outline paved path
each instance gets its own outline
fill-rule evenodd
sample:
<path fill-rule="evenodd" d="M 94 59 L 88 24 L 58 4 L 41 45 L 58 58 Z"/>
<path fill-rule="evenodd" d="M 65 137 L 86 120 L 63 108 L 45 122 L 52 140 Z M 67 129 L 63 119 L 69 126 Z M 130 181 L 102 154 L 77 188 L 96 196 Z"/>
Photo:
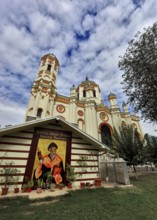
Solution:
<path fill-rule="evenodd" d="M 80 189 L 79 185 L 77 188 L 76 186 L 71 189 L 70 189 L 66 187 L 64 187 L 61 191 L 59 188 L 55 188 L 54 191 L 48 190 L 44 190 L 40 193 L 36 193 L 38 192 L 35 190 L 33 190 L 29 193 L 24 193 L 21 191 L 18 193 L 17 194 L 13 192 L 10 192 L 6 195 L 1 195 L 0 198 L 5 198 L 14 197 L 25 196 L 29 198 L 30 199 L 38 199 L 48 197 L 54 197 L 67 194 L 72 190 L 76 190 Z M 102 187 L 107 188 L 112 188 L 116 186 L 125 188 L 126 187 L 130 187 L 133 185 L 122 185 L 114 183 L 110 183 L 104 182 L 102 183 Z M 96 188 L 95 186 L 91 186 L 93 187 L 89 187 L 92 189 Z"/>

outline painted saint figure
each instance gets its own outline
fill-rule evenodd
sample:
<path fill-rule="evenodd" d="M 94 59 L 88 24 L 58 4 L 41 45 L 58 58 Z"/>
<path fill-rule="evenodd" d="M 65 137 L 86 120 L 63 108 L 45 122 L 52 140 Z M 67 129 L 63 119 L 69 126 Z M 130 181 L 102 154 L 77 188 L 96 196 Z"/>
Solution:
<path fill-rule="evenodd" d="M 51 172 L 53 179 L 52 179 L 56 184 L 57 185 L 63 182 L 64 175 L 63 162 L 62 158 L 56 153 L 56 151 L 58 148 L 57 144 L 53 142 L 49 144 L 48 148 L 49 154 L 44 156 L 42 155 L 41 151 L 38 151 L 38 158 L 40 162 L 39 163 L 36 169 L 34 175 L 36 180 L 37 179 L 42 178 L 45 183 L 46 181 L 46 174 L 47 172 Z"/>

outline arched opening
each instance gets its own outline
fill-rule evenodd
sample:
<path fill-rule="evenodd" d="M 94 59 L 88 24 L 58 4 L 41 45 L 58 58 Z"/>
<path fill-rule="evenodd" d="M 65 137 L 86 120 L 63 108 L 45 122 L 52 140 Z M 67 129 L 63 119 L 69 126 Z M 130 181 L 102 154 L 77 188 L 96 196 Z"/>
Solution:
<path fill-rule="evenodd" d="M 49 72 L 51 70 L 51 66 L 52 65 L 48 64 L 47 69 Z"/>
<path fill-rule="evenodd" d="M 87 91 L 83 90 L 83 97 L 86 97 L 86 92 Z"/>
<path fill-rule="evenodd" d="M 78 119 L 77 124 L 78 122 L 78 128 L 82 130 L 83 130 L 84 126 L 84 120 L 82 119 Z"/>
<path fill-rule="evenodd" d="M 107 146 L 111 146 L 112 145 L 112 141 L 110 128 L 106 125 L 102 125 L 101 128 L 101 137 L 102 143 L 106 144 Z"/>
<path fill-rule="evenodd" d="M 32 106 L 29 110 L 30 113 L 33 109 L 33 108 Z"/>
<path fill-rule="evenodd" d="M 93 90 L 93 97 L 96 97 L 96 92 L 97 91 Z"/>
<path fill-rule="evenodd" d="M 43 110 L 40 108 L 38 108 L 37 113 L 37 117 L 41 117 L 42 113 Z"/>

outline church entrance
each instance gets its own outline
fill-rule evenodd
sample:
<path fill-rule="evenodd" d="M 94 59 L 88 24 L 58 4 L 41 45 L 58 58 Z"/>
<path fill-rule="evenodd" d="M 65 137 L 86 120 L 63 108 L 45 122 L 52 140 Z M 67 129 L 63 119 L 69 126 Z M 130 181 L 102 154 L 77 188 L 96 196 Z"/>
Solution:
<path fill-rule="evenodd" d="M 101 137 L 102 143 L 106 144 L 107 146 L 111 146 L 112 145 L 112 141 L 110 128 L 106 125 L 102 125 L 101 130 Z"/>

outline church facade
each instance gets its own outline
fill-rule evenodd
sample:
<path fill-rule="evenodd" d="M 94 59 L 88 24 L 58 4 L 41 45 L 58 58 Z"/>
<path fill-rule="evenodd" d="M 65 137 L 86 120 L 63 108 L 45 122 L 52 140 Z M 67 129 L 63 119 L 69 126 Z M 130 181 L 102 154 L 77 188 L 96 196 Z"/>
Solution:
<path fill-rule="evenodd" d="M 126 104 L 123 102 L 123 111 L 122 113 L 118 105 L 116 95 L 111 92 L 108 96 L 108 100 L 110 104 L 110 107 L 106 106 L 103 102 L 101 98 L 101 93 L 99 85 L 92 81 L 87 78 L 83 81 L 76 87 L 73 85 L 70 90 L 70 96 L 68 97 L 61 95 L 57 93 L 56 83 L 58 75 L 59 63 L 55 55 L 51 54 L 47 54 L 41 58 L 41 61 L 38 73 L 31 90 L 31 94 L 29 102 L 26 113 L 26 121 L 45 118 L 52 116 L 58 116 L 67 121 L 77 126 L 84 132 L 90 135 L 99 141 L 105 144 L 108 144 L 108 139 L 111 138 L 114 127 L 118 130 L 120 126 L 124 126 L 132 124 L 134 128 L 136 128 L 141 136 L 143 136 L 142 130 L 140 124 L 140 120 L 137 114 L 131 115 Z"/>

